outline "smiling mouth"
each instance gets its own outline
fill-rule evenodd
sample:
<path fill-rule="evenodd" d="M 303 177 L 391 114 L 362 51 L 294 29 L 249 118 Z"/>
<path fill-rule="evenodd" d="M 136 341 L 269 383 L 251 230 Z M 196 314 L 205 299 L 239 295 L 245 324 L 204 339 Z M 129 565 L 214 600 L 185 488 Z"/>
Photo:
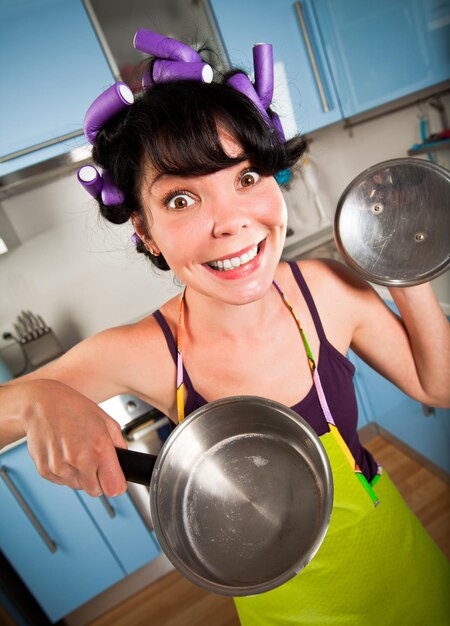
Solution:
<path fill-rule="evenodd" d="M 247 264 L 251 261 L 256 257 L 260 250 L 260 246 L 262 242 L 258 243 L 241 255 L 220 260 L 215 260 L 207 263 L 208 266 L 215 270 L 226 272 L 240 267 Z"/>

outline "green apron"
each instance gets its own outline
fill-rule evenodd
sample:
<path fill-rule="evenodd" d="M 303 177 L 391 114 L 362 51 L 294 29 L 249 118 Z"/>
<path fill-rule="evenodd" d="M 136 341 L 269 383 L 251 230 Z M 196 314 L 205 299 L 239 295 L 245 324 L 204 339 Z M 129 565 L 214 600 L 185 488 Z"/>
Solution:
<path fill-rule="evenodd" d="M 299 320 L 278 284 L 273 283 L 296 322 L 305 347 L 313 380 L 324 415 L 331 431 L 320 437 L 330 461 L 334 482 L 334 501 L 329 529 L 321 546 L 315 556 L 302 572 L 280 587 L 260 595 L 234 598 L 242 626 L 415 626 L 450 626 L 450 565 L 405 503 L 389 477 L 384 472 L 369 483 L 357 464 L 337 428 L 330 411 L 311 350 Z M 178 350 L 177 373 L 177 400 L 179 423 L 184 419 L 184 387 L 182 349 L 183 291 L 180 300 L 177 346 Z M 376 480 L 376 493 L 372 488 Z"/>
<path fill-rule="evenodd" d="M 376 491 L 380 504 L 376 507 L 363 489 L 338 443 L 330 432 L 320 437 L 331 464 L 334 482 L 334 505 L 328 532 L 317 554 L 302 572 L 279 588 L 257 596 L 235 598 L 235 603 L 242 626 L 294 626 L 306 625 L 327 626 L 335 625 L 350 626 L 448 626 L 450 622 L 450 564 L 409 509 L 389 477 L 384 472 L 376 484 Z"/>

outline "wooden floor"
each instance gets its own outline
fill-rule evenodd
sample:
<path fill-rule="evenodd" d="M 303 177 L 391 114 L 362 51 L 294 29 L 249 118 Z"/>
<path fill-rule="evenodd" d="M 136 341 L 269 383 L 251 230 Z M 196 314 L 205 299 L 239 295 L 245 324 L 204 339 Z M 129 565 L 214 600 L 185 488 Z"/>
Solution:
<path fill-rule="evenodd" d="M 93 622 L 88 626 L 177 626 L 238 626 L 239 624 L 232 600 L 205 592 L 174 572 L 166 576 Z M 450 559 L 450 486 L 378 435 L 365 445 L 375 456 L 378 462 L 386 469 L 409 505 L 444 552 Z"/>

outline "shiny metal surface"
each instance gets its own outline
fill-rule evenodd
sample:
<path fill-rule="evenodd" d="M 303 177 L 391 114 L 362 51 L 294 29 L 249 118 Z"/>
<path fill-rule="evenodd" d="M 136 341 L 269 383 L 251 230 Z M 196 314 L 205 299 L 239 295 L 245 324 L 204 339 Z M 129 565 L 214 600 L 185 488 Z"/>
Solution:
<path fill-rule="evenodd" d="M 177 569 L 190 580 L 212 592 L 236 596 L 257 594 L 275 588 L 290 579 L 308 563 L 317 551 L 326 533 L 332 509 L 333 485 L 329 462 L 320 440 L 310 426 L 292 410 L 272 401 L 252 396 L 238 396 L 212 402 L 197 410 L 176 428 L 164 445 L 154 468 L 150 488 L 150 507 L 155 531 L 163 551 Z"/>
<path fill-rule="evenodd" d="M 415 158 L 403 158 L 382 162 L 363 172 L 350 183 L 344 191 L 338 203 L 334 224 L 336 245 L 347 263 L 367 280 L 384 286 L 409 286 L 429 281 L 445 271 L 449 264 L 450 242 L 450 172 L 435 163 Z"/>

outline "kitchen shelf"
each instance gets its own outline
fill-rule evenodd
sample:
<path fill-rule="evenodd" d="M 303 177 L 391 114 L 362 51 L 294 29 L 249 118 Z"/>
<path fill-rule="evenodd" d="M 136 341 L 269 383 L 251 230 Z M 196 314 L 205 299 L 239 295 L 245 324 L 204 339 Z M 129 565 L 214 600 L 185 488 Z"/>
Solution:
<path fill-rule="evenodd" d="M 450 150 L 450 139 L 446 139 L 438 141 L 420 144 L 417 144 L 408 150 L 408 156 L 414 156 L 420 154 L 427 154 L 431 152 L 437 152 L 446 150 Z"/>

